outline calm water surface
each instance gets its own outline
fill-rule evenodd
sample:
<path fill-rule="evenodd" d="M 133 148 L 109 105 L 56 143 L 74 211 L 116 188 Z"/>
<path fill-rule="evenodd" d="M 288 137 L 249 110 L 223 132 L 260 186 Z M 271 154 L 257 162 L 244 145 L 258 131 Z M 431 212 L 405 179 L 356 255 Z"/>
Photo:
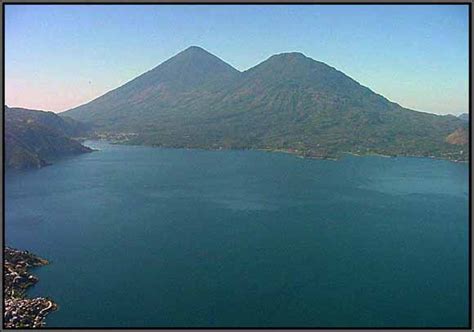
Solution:
<path fill-rule="evenodd" d="M 6 174 L 6 244 L 31 251 L 51 261 L 51 265 L 33 270 L 41 281 L 29 291 L 29 296 L 50 296 L 61 308 L 47 317 L 47 327 L 230 327 L 234 326 L 271 327 L 382 327 L 467 326 L 468 320 L 468 165 L 420 158 L 346 157 L 339 161 L 305 160 L 291 155 L 253 151 L 210 151 L 123 146 L 94 141 L 87 144 L 101 151 L 62 160 L 40 170 Z"/>

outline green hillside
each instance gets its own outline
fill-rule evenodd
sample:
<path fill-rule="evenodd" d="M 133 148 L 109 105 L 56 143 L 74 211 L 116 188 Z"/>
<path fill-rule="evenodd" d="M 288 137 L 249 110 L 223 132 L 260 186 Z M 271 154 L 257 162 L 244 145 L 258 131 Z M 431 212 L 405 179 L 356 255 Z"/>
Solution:
<path fill-rule="evenodd" d="M 468 160 L 468 144 L 459 144 L 463 140 L 450 140 L 446 138 L 458 129 L 467 130 L 468 124 L 454 116 L 442 116 L 405 109 L 368 89 L 336 69 L 298 53 L 287 53 L 275 55 L 245 72 L 240 72 L 201 48 L 191 47 L 153 69 L 122 86 L 86 104 L 66 112 L 64 114 L 94 126 L 98 132 L 121 133 L 136 133 L 128 142 L 135 144 L 145 144 L 172 147 L 282 149 L 306 156 L 326 158 L 336 158 L 345 152 L 372 154 L 427 156 L 457 160 Z"/>

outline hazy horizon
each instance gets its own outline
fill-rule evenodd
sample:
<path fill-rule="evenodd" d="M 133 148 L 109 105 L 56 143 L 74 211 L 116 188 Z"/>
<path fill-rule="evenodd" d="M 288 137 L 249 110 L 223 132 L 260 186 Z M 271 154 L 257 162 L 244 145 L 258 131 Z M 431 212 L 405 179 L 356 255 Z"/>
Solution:
<path fill-rule="evenodd" d="M 438 114 L 459 114 L 468 112 L 468 6 L 452 5 L 423 5 L 417 6 L 371 5 L 359 6 L 337 5 L 220 6 L 166 5 L 49 5 L 5 5 L 5 102 L 8 106 L 62 112 L 88 102 L 126 83 L 190 46 L 200 46 L 242 72 L 278 53 L 298 52 L 336 68 L 365 86 L 406 108 Z"/>

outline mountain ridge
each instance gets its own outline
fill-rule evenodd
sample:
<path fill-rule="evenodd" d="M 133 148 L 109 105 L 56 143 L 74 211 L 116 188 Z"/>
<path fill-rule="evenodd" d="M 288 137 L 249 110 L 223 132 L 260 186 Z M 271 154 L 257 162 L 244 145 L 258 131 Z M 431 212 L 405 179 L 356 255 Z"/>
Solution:
<path fill-rule="evenodd" d="M 446 138 L 458 129 L 466 126 L 463 121 L 454 117 L 447 117 L 406 109 L 364 86 L 335 68 L 297 52 L 289 52 L 273 55 L 248 70 L 241 72 L 203 49 L 193 46 L 181 52 L 126 84 L 88 103 L 62 113 L 75 119 L 93 124 L 99 132 L 133 132 L 138 133 L 128 143 L 178 147 L 290 149 L 306 156 L 326 158 L 338 157 L 344 152 L 373 153 L 440 157 L 455 160 L 468 160 L 466 147 L 451 143 Z"/>

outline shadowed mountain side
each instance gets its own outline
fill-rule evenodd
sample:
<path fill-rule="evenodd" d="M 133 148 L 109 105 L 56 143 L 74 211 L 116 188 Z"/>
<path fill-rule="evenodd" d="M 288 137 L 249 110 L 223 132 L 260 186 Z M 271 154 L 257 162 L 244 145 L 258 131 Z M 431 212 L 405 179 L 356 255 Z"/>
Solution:
<path fill-rule="evenodd" d="M 469 121 L 469 114 L 467 113 L 463 113 L 459 115 L 458 118 L 465 121 Z"/>
<path fill-rule="evenodd" d="M 69 118 L 63 118 L 51 112 L 36 111 L 18 108 L 11 108 L 5 107 L 5 165 L 7 169 L 16 169 L 39 168 L 49 164 L 53 160 L 59 157 L 93 151 L 78 142 L 68 137 L 79 136 L 87 134 L 87 128 L 82 124 Z"/>

